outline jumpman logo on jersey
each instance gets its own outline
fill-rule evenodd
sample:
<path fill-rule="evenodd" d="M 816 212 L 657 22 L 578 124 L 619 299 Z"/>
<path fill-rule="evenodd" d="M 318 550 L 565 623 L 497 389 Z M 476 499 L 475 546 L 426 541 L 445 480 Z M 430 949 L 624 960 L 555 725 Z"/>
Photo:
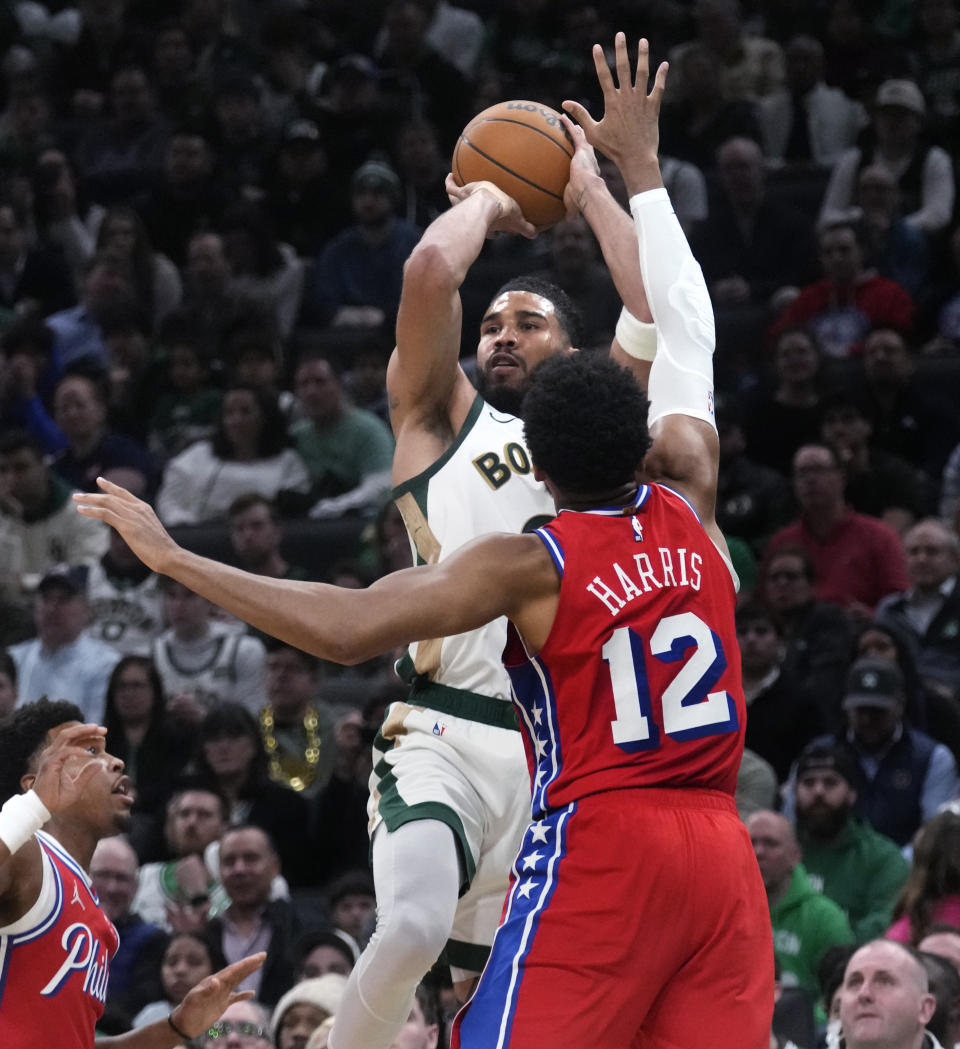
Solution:
<path fill-rule="evenodd" d="M 76 903 L 80 905 L 81 909 L 85 910 L 85 906 L 80 896 L 79 891 L 79 886 L 74 882 L 73 891 L 73 896 L 71 900 L 71 904 Z"/>

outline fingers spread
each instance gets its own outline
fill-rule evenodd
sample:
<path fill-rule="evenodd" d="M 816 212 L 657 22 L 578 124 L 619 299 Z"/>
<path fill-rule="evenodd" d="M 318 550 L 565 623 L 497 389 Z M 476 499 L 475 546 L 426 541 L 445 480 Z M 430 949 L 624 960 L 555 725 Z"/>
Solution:
<path fill-rule="evenodd" d="M 611 72 L 607 64 L 606 58 L 603 49 L 601 45 L 595 44 L 593 48 L 593 56 L 595 67 L 600 85 L 605 97 L 616 90 Z"/>

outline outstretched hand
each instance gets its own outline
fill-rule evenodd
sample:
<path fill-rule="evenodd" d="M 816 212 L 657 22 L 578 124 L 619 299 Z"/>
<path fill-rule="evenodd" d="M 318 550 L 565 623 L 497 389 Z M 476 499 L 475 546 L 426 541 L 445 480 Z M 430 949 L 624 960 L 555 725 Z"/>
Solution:
<path fill-rule="evenodd" d="M 49 812 L 54 814 L 67 808 L 81 796 L 87 785 L 102 765 L 103 741 L 107 732 L 104 727 L 93 724 L 75 724 L 58 731 L 49 746 L 45 747 L 41 754 L 32 787 Z"/>
<path fill-rule="evenodd" d="M 164 528 L 151 507 L 128 491 L 102 477 L 97 477 L 97 484 L 103 494 L 79 492 L 72 495 L 78 510 L 82 515 L 102 520 L 117 530 L 133 551 L 151 570 L 163 574 L 166 560 L 179 548 Z"/>
<path fill-rule="evenodd" d="M 264 963 L 266 952 L 260 952 L 232 964 L 206 978 L 192 988 L 171 1014 L 171 1018 L 177 1029 L 193 1038 L 197 1038 L 212 1026 L 230 1005 L 253 998 L 255 994 L 252 990 L 237 992 L 236 987 Z"/>
<path fill-rule="evenodd" d="M 563 108 L 582 128 L 587 142 L 615 162 L 630 189 L 637 191 L 636 183 L 644 170 L 656 168 L 659 143 L 659 115 L 668 69 L 667 63 L 660 63 L 652 89 L 647 93 L 649 74 L 649 44 L 645 38 L 638 43 L 636 75 L 632 76 L 625 35 L 617 32 L 615 39 L 616 82 L 600 45 L 593 46 L 593 58 L 604 101 L 604 113 L 599 121 L 594 120 L 584 106 L 573 100 L 563 101 Z"/>
<path fill-rule="evenodd" d="M 532 240 L 537 234 L 539 230 L 525 219 L 519 206 L 515 200 L 493 183 L 488 181 L 477 181 L 459 185 L 455 180 L 452 173 L 448 173 L 445 182 L 445 189 L 452 205 L 460 203 L 475 193 L 483 191 L 493 196 L 500 205 L 500 214 L 490 225 L 487 232 L 488 237 L 502 232 L 518 234 Z"/>

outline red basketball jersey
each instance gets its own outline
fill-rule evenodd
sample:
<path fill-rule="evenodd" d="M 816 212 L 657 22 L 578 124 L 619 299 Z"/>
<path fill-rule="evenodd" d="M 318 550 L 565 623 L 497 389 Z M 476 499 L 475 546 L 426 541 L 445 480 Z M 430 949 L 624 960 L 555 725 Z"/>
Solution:
<path fill-rule="evenodd" d="M 516 631 L 511 629 L 504 655 L 522 724 L 532 780 L 534 817 L 599 791 L 638 787 L 699 787 L 733 794 L 743 747 L 745 708 L 734 620 L 736 594 L 732 571 L 684 497 L 661 485 L 641 486 L 632 514 L 620 508 L 585 512 L 565 511 L 538 532 L 562 574 L 558 611 L 545 645 L 535 657 L 528 657 Z"/>
<path fill-rule="evenodd" d="M 0 1045 L 5 1049 L 31 1049 L 46 1044 L 60 1049 L 93 1049 L 95 1025 L 102 1015 L 107 990 L 109 963 L 119 946 L 118 932 L 103 912 L 86 873 L 56 840 L 43 832 L 36 833 L 43 855 L 43 880 L 39 900 L 20 920 L 0 930 Z"/>

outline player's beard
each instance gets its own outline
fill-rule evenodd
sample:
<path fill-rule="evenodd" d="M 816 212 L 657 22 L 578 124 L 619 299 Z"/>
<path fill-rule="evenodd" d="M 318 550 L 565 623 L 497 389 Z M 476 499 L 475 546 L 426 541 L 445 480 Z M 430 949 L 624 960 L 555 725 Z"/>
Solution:
<path fill-rule="evenodd" d="M 492 384 L 484 371 L 478 370 L 476 374 L 477 388 L 485 400 L 494 407 L 497 411 L 519 417 L 521 416 L 522 403 L 528 385 L 525 381 L 520 389 L 506 384 Z"/>

